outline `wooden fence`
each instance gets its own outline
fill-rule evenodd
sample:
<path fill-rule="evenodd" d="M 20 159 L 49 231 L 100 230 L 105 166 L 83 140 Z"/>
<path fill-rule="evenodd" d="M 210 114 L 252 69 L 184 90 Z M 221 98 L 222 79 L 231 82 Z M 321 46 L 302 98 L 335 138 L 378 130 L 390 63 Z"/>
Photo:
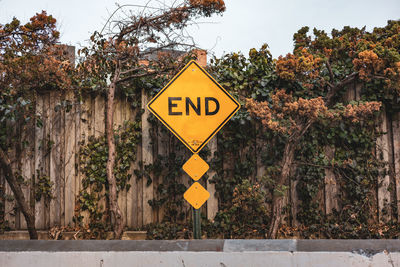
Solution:
<path fill-rule="evenodd" d="M 35 209 L 36 229 L 48 229 L 54 226 L 60 226 L 73 225 L 73 218 L 75 210 L 76 199 L 82 187 L 82 174 L 79 170 L 79 148 L 81 143 L 87 142 L 89 136 L 102 136 L 105 132 L 105 99 L 101 96 L 85 96 L 79 104 L 73 106 L 70 112 L 57 108 L 59 103 L 66 100 L 74 101 L 72 93 L 49 92 L 38 95 L 36 103 L 36 112 L 43 115 L 43 127 L 32 126 L 30 131 L 20 133 L 21 141 L 26 141 L 27 147 L 12 152 L 14 168 L 20 170 L 23 176 L 28 182 L 23 187 L 25 197 Z M 389 202 L 395 202 L 400 209 L 400 112 L 382 115 L 381 130 L 386 133 L 377 141 L 377 151 L 384 160 L 388 161 L 390 172 L 381 177 L 377 177 L 377 181 L 381 184 L 375 195 L 377 208 L 377 217 L 381 221 L 385 221 L 391 218 L 391 212 L 383 212 Z M 120 206 L 128 228 L 136 228 L 154 222 L 161 221 L 163 216 L 162 210 L 157 211 L 153 210 L 148 201 L 156 197 L 156 187 L 159 182 L 156 178 L 149 187 L 145 179 L 138 179 L 133 175 L 129 182 L 131 187 L 129 191 L 120 193 L 118 200 Z M 150 135 L 149 111 L 145 107 L 149 99 L 143 92 L 141 98 L 142 108 L 146 111 L 141 115 L 142 127 L 142 139 L 137 152 L 137 159 L 131 168 L 131 173 L 135 169 L 140 169 L 139 162 L 145 165 L 153 163 L 158 155 L 168 155 L 173 148 L 169 147 L 165 135 L 159 129 L 155 142 Z M 4 207 L 4 219 L 12 229 L 26 229 L 26 223 L 22 213 L 18 211 L 15 201 L 6 197 L 13 193 L 0 173 L 0 185 L 5 191 L 5 197 L 1 200 Z M 322 209 L 327 213 L 338 207 L 339 199 L 338 194 L 340 189 L 332 171 L 326 168 L 325 186 L 321 189 Z M 133 109 L 126 99 L 117 97 L 114 115 L 115 127 L 122 125 L 124 121 L 133 120 L 141 108 Z M 52 193 L 54 197 L 47 201 L 43 198 L 37 202 L 34 197 L 33 182 L 39 177 L 39 173 L 49 178 L 53 184 Z M 212 220 L 218 210 L 218 199 L 214 196 L 215 190 L 214 185 L 203 181 L 211 195 L 203 210 L 207 215 Z M 296 181 L 291 181 L 289 193 L 289 199 L 292 203 L 292 213 L 296 214 L 297 201 L 296 186 Z M 217 141 L 214 137 L 208 144 L 212 154 L 217 151 Z M 256 175 L 260 176 L 265 172 L 261 162 L 257 159 L 257 168 Z M 350 99 L 357 99 L 357 87 L 350 89 L 348 93 Z M 189 185 L 190 179 L 186 174 L 181 177 L 184 184 Z M 333 155 L 332 148 L 327 147 L 325 155 Z M 212 168 L 208 173 L 211 178 L 214 174 Z M 388 190 L 389 185 L 393 185 L 395 190 Z M 187 160 L 190 156 L 190 152 L 184 154 Z M 233 163 L 226 162 L 227 169 Z M 189 211 L 189 205 L 184 206 Z"/>

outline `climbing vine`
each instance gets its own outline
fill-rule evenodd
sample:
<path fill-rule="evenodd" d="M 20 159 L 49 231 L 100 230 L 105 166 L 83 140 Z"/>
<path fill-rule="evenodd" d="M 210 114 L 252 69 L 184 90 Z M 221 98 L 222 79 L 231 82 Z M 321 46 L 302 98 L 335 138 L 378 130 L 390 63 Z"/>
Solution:
<path fill-rule="evenodd" d="M 86 144 L 81 144 L 80 153 L 80 170 L 83 175 L 82 182 L 82 186 L 77 201 L 75 221 L 79 224 L 90 229 L 90 238 L 105 238 L 106 231 L 109 231 L 111 226 L 107 202 L 108 186 L 106 174 L 107 148 L 105 136 L 98 137 L 90 136 Z M 117 182 L 118 193 L 130 190 L 130 184 L 128 183 L 132 176 L 131 169 L 131 163 L 136 160 L 137 146 L 140 139 L 140 123 L 137 121 L 128 121 L 114 131 L 116 143 L 116 162 L 114 172 Z M 88 213 L 87 225 L 84 225 L 84 215 Z"/>

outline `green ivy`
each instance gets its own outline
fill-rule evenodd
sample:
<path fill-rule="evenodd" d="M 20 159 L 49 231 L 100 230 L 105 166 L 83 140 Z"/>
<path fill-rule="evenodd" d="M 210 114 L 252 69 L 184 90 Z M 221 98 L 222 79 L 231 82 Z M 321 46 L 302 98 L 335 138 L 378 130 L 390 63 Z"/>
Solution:
<path fill-rule="evenodd" d="M 45 175 L 42 175 L 40 171 L 38 169 L 37 171 L 37 178 L 38 178 L 35 182 L 34 188 L 35 200 L 39 202 L 42 198 L 42 196 L 45 200 L 49 200 L 53 198 L 52 190 L 53 182 L 51 182 L 49 177 Z"/>
<path fill-rule="evenodd" d="M 89 215 L 89 226 L 93 234 L 92 238 L 105 235 L 105 231 L 110 230 L 110 220 L 108 208 L 108 184 L 106 171 L 106 167 L 108 155 L 108 149 L 105 136 L 95 137 L 91 135 L 88 139 L 87 144 L 81 144 L 80 151 L 80 170 L 83 174 L 82 183 L 82 187 L 77 201 L 78 207 L 78 211 L 87 211 Z M 136 159 L 137 146 L 141 138 L 140 122 L 136 121 L 132 122 L 126 122 L 115 131 L 116 154 L 114 172 L 117 183 L 117 193 L 124 191 L 128 191 L 130 188 L 129 181 L 133 175 L 130 172 L 130 166 Z M 77 213 L 74 219 L 78 223 L 82 223 L 83 217 L 82 213 Z"/>

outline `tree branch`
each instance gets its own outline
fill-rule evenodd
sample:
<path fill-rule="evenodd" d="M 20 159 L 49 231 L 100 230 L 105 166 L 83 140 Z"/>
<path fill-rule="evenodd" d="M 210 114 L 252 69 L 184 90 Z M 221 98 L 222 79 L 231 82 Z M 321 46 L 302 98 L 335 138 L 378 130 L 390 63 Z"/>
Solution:
<path fill-rule="evenodd" d="M 149 77 L 147 76 L 158 75 L 163 73 L 167 73 L 169 71 L 174 70 L 176 69 L 172 67 L 164 69 L 162 72 L 150 72 L 150 71 L 143 73 L 139 74 L 135 74 L 122 78 L 118 79 L 116 82 L 116 84 L 120 84 L 120 83 L 128 81 L 132 79 L 138 78 Z"/>
<path fill-rule="evenodd" d="M 330 84 L 334 82 L 334 76 L 331 66 L 329 62 L 329 58 L 326 63 L 330 76 L 331 83 L 327 83 L 332 87 L 332 84 Z"/>
<path fill-rule="evenodd" d="M 349 84 L 355 80 L 358 74 L 358 72 L 354 72 L 348 76 L 343 80 L 339 83 L 330 89 L 325 97 L 325 102 L 329 107 L 332 103 L 333 98 L 337 93 L 337 92 L 345 86 Z"/>
<path fill-rule="evenodd" d="M 38 239 L 38 236 L 35 227 L 34 212 L 32 211 L 25 198 L 18 181 L 16 175 L 11 166 L 11 162 L 7 154 L 0 147 L 0 167 L 3 171 L 4 176 L 12 191 L 20 209 L 24 216 L 26 221 L 29 234 L 31 239 Z"/>
<path fill-rule="evenodd" d="M 145 70 L 147 68 L 143 67 L 139 67 L 137 68 L 133 68 L 125 71 L 121 71 L 120 74 L 120 76 L 122 76 L 132 72 L 137 72 L 141 70 Z"/>

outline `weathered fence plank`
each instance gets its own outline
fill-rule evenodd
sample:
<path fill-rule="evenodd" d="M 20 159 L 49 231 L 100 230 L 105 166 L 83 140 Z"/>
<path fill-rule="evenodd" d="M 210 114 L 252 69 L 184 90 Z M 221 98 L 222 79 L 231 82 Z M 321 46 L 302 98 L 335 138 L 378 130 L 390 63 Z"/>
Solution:
<path fill-rule="evenodd" d="M 125 120 L 125 106 L 124 102 L 120 97 L 117 102 L 116 100 L 114 112 L 114 129 L 116 130 L 120 129 L 121 131 Z M 121 211 L 123 217 L 126 218 L 126 196 L 124 193 L 125 190 L 123 190 L 118 192 L 118 205 Z M 125 223 L 126 221 L 126 219 L 125 218 Z"/>
<path fill-rule="evenodd" d="M 13 200 L 11 198 L 13 195 L 12 191 L 10 187 L 6 181 L 5 186 L 5 197 L 6 195 L 5 204 L 5 221 L 6 221 L 8 226 L 12 229 L 16 229 L 15 220 L 15 212 L 14 210 L 15 204 Z"/>
<path fill-rule="evenodd" d="M 145 170 L 147 165 L 153 164 L 153 147 L 151 138 L 150 133 L 151 125 L 148 120 L 150 113 L 146 106 L 149 101 L 149 98 L 145 90 L 142 90 L 142 108 L 144 111 L 142 115 L 142 157 L 143 167 Z M 143 194 L 142 199 L 142 207 L 143 219 L 142 224 L 150 224 L 153 220 L 153 216 L 152 207 L 148 204 L 149 200 L 153 199 L 153 187 L 152 183 L 148 185 L 148 177 L 142 177 Z M 152 172 L 149 172 L 150 179 L 153 179 Z"/>
<path fill-rule="evenodd" d="M 394 176 L 397 200 L 396 207 L 397 205 L 397 211 L 398 221 L 400 221 L 400 112 L 396 111 L 398 112 L 394 112 L 393 117 L 392 123 L 393 143 L 393 156 L 394 172 Z"/>
<path fill-rule="evenodd" d="M 3 225 L 4 225 L 5 221 L 5 189 L 6 183 L 5 178 L 3 174 L 1 167 L 0 169 L 0 224 Z"/>
<path fill-rule="evenodd" d="M 60 205 L 59 203 L 60 209 L 60 226 L 62 226 L 66 225 L 65 222 L 65 163 L 64 165 L 65 149 L 65 109 L 61 108 L 59 113 L 60 121 L 59 136 L 60 134 L 59 143 L 59 150 L 60 148 L 58 163 L 59 161 L 60 169 L 59 168 L 60 175 Z M 61 105 L 66 102 L 65 101 L 65 92 L 64 92 L 59 95 L 60 99 L 60 101 L 59 105 Z"/>
<path fill-rule="evenodd" d="M 9 153 L 12 164 L 12 167 L 17 175 L 21 175 L 22 173 L 22 163 L 20 159 L 21 159 L 22 155 L 22 146 L 21 125 L 19 125 L 12 123 L 13 124 L 14 124 L 12 128 L 13 130 L 13 135 L 15 135 L 15 139 L 12 144 L 14 146 L 14 150 Z M 16 200 L 14 198 L 14 212 L 15 228 L 19 229 L 21 226 L 20 215 L 22 214 L 20 210 L 19 206 Z M 24 191 L 25 187 L 26 186 L 22 185 L 22 192 L 24 195 Z"/>
<path fill-rule="evenodd" d="M 133 217 L 133 222 L 132 220 L 133 227 L 138 227 L 142 226 L 143 216 L 143 204 L 142 200 L 143 192 L 143 185 L 142 187 L 143 179 L 141 177 L 134 175 L 134 180 L 133 180 L 136 190 L 134 194 L 133 209 L 132 215 Z M 139 171 L 142 169 L 143 163 L 142 143 L 141 140 L 140 141 L 137 148 L 137 158 L 134 164 L 134 169 Z"/>
<path fill-rule="evenodd" d="M 87 145 L 89 138 L 89 136 L 93 136 L 92 114 L 94 107 L 92 104 L 92 97 L 89 95 L 84 95 L 82 100 L 81 107 L 81 113 L 80 126 L 79 128 L 80 132 L 78 136 L 80 136 L 80 145 Z M 80 168 L 78 171 L 78 179 L 79 189 L 77 193 L 79 196 L 79 192 L 83 189 L 82 182 L 83 177 L 84 179 L 84 175 Z M 83 216 L 83 224 L 88 224 L 88 220 L 89 214 L 87 211 L 84 211 L 79 214 Z M 87 189 L 88 193 L 90 193 L 90 188 Z"/>
<path fill-rule="evenodd" d="M 157 157 L 164 158 L 168 156 L 168 134 L 165 133 L 165 126 L 160 123 L 158 123 L 157 134 Z M 161 174 L 159 175 L 162 177 L 156 177 L 157 182 L 158 183 L 154 185 L 155 199 L 159 200 L 159 196 L 156 194 L 157 190 L 157 186 L 163 181 L 163 177 L 165 174 L 166 170 L 161 170 Z M 163 207 L 157 207 L 156 212 L 157 222 L 161 222 L 164 216 L 164 211 Z"/>
<path fill-rule="evenodd" d="M 328 214 L 332 213 L 333 209 L 334 209 L 339 212 L 339 190 L 337 182 L 335 175 L 331 166 L 331 162 L 334 157 L 335 151 L 334 147 L 329 146 L 325 146 L 325 156 L 330 166 L 325 168 L 325 213 Z"/>
<path fill-rule="evenodd" d="M 93 99 L 94 106 L 92 108 L 92 114 L 93 130 L 94 136 L 95 138 L 99 138 L 105 135 L 105 117 L 106 119 L 105 110 L 105 98 L 101 95 L 96 95 Z M 102 209 L 100 210 L 105 210 L 107 205 L 105 196 L 99 200 L 98 207 Z M 101 193 L 104 196 L 106 195 L 104 187 Z"/>
<path fill-rule="evenodd" d="M 391 217 L 390 208 L 390 194 L 389 190 L 390 180 L 389 171 L 388 167 L 385 167 L 384 172 L 378 178 L 378 216 L 380 222 L 385 222 L 389 221 Z M 377 158 L 389 163 L 389 151 L 388 128 L 387 117 L 385 113 L 386 112 L 382 112 L 379 118 L 379 130 L 382 134 L 377 140 L 376 142 Z"/>
<path fill-rule="evenodd" d="M 68 91 L 66 97 L 66 101 L 72 104 L 70 112 L 65 112 L 65 146 L 64 156 L 65 186 L 65 225 L 72 225 L 73 221 L 75 203 L 76 187 L 76 177 L 77 175 L 75 167 L 76 145 L 76 138 L 80 138 L 76 134 L 76 120 L 77 106 L 74 104 L 75 102 L 74 96 L 72 91 Z"/>
<path fill-rule="evenodd" d="M 299 225 L 297 218 L 298 207 L 300 203 L 300 198 L 299 200 L 297 189 L 298 182 L 298 178 L 296 175 L 297 164 L 293 164 L 290 171 L 291 175 L 289 183 L 290 197 L 289 196 L 290 204 L 291 225 L 291 226 L 296 227 Z"/>
<path fill-rule="evenodd" d="M 60 156 L 61 150 L 61 114 L 60 109 L 56 110 L 56 106 L 60 101 L 59 95 L 54 91 L 50 92 L 49 123 L 50 130 L 49 143 L 50 155 L 49 170 L 49 174 L 50 180 L 53 186 L 52 193 L 52 197 L 50 201 L 50 208 L 49 219 L 50 227 L 59 226 L 61 223 L 61 213 L 62 215 L 61 206 L 61 173 L 62 173 L 60 161 L 61 155 Z"/>
<path fill-rule="evenodd" d="M 51 135 L 51 129 L 50 106 L 50 93 L 46 93 L 44 96 L 43 113 L 43 118 L 44 132 L 42 141 L 43 159 L 43 170 L 42 177 L 47 181 L 51 179 L 50 174 L 50 157 L 51 139 L 50 141 Z M 52 192 L 52 187 L 48 192 L 50 196 L 44 198 L 44 226 L 47 230 L 50 226 L 50 204 Z"/>
<path fill-rule="evenodd" d="M 75 216 L 79 214 L 76 210 L 79 193 L 81 189 L 81 174 L 80 170 L 81 166 L 80 161 L 79 154 L 81 143 L 82 136 L 81 133 L 81 125 L 83 124 L 81 118 L 83 113 L 82 112 L 82 100 L 81 102 L 80 100 L 78 104 L 78 99 L 75 99 L 75 103 L 76 103 L 74 111 L 75 111 L 75 115 L 73 119 L 75 119 L 75 152 L 74 150 L 75 158 L 75 188 L 74 192 L 75 198 L 73 204 L 74 215 L 73 220 Z"/>
<path fill-rule="evenodd" d="M 135 162 L 131 164 L 129 171 L 129 173 L 131 176 L 128 182 L 129 187 L 130 187 L 126 195 L 126 206 L 127 204 L 126 211 L 127 209 L 126 218 L 126 224 L 128 228 L 132 228 L 136 226 L 135 221 L 136 217 L 137 205 L 137 193 L 136 178 L 134 174 L 134 170 L 137 169 L 137 165 L 134 165 L 137 163 L 139 154 L 136 154 L 136 158 Z M 136 113 L 132 110 L 130 103 L 127 103 L 126 106 L 127 113 L 126 117 L 130 122 L 134 122 Z"/>
<path fill-rule="evenodd" d="M 40 176 L 44 166 L 44 156 L 42 146 L 43 139 L 44 133 L 43 116 L 44 98 L 42 95 L 38 95 L 36 102 L 36 113 L 41 117 L 37 119 L 35 125 L 35 167 L 34 171 L 35 177 L 35 199 L 37 196 L 37 188 L 39 181 Z M 44 220 L 44 200 L 42 196 L 39 201 L 35 201 L 35 224 L 37 229 L 45 229 Z"/>
<path fill-rule="evenodd" d="M 122 99 L 121 112 L 121 117 L 122 125 L 124 126 L 127 121 L 129 120 L 128 116 L 129 116 L 127 108 L 128 102 L 127 104 L 126 98 L 124 98 Z M 126 219 L 127 217 L 127 192 L 125 188 L 123 191 L 122 189 L 122 196 L 121 194 L 122 200 L 122 205 L 121 207 L 125 225 L 126 225 L 127 221 Z"/>
<path fill-rule="evenodd" d="M 26 184 L 22 186 L 23 191 L 25 199 L 29 204 L 28 204 L 33 211 L 34 207 L 34 199 L 31 191 L 35 189 L 33 188 L 34 174 L 34 155 L 35 147 L 34 149 L 35 137 L 35 132 L 30 130 L 34 128 L 34 121 L 32 120 L 28 123 L 27 128 L 28 130 L 22 132 L 21 140 L 26 144 L 22 146 L 23 149 L 20 161 L 21 165 L 21 174 Z M 20 216 L 20 229 L 27 229 L 27 227 L 25 218 L 21 211 Z"/>
<path fill-rule="evenodd" d="M 210 197 L 206 203 L 207 203 L 207 218 L 210 220 L 214 220 L 215 216 L 218 211 L 218 200 L 216 195 L 215 184 L 210 182 L 210 181 L 214 176 L 216 173 L 215 169 L 212 165 L 211 162 L 214 156 L 214 155 L 217 151 L 217 136 L 215 135 L 209 142 L 207 145 L 210 150 L 210 155 L 207 160 L 208 164 L 210 165 L 210 169 L 208 172 L 207 186 L 207 190 L 210 194 Z"/>

